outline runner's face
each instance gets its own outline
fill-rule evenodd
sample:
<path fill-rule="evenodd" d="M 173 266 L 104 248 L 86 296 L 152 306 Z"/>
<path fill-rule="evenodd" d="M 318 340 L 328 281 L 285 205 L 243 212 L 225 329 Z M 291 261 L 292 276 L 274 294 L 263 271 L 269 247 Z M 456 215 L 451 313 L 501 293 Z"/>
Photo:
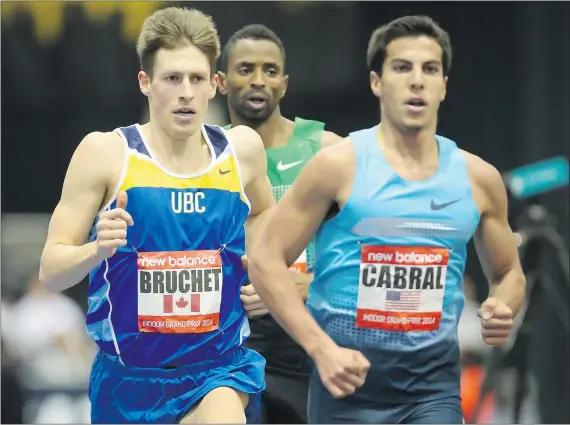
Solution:
<path fill-rule="evenodd" d="M 217 76 L 211 74 L 210 64 L 207 56 L 194 46 L 186 46 L 172 50 L 160 49 L 155 56 L 152 79 L 143 72 L 138 73 L 141 91 L 149 97 L 149 106 L 151 117 L 176 138 L 187 137 L 195 133 L 203 122 L 207 109 L 209 100 L 215 96 Z"/>
<path fill-rule="evenodd" d="M 382 75 L 376 81 L 378 92 L 381 102 L 382 118 L 393 122 L 396 126 L 405 130 L 414 132 L 434 126 L 437 122 L 437 113 L 441 102 L 445 99 L 447 78 L 443 76 L 442 53 L 442 48 L 435 39 L 426 36 L 397 38 L 388 44 L 386 57 L 382 69 Z"/>
<path fill-rule="evenodd" d="M 286 91 L 288 78 L 284 73 L 284 59 L 280 49 L 274 42 L 267 40 L 256 40 L 242 39 L 237 42 L 231 50 L 227 59 L 227 75 L 221 74 L 220 88 L 222 93 L 227 95 L 229 107 L 247 121 L 262 122 L 268 119 L 278 106 Z"/>

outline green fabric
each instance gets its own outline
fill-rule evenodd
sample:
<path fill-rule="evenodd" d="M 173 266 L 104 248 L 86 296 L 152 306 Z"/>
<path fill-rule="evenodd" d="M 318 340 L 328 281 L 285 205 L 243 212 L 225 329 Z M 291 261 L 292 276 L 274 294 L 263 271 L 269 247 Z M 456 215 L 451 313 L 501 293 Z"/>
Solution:
<path fill-rule="evenodd" d="M 321 122 L 303 119 L 296 117 L 294 123 L 294 128 L 293 133 L 287 144 L 283 146 L 274 148 L 267 148 L 266 152 L 268 164 L 267 174 L 272 186 L 275 199 L 279 201 L 290 187 L 306 164 L 321 148 L 321 143 L 325 125 Z M 308 246 L 306 250 L 307 258 L 307 269 L 312 272 L 314 265 L 314 255 L 315 251 L 313 240 Z M 231 128 L 231 123 L 223 128 L 227 130 Z"/>

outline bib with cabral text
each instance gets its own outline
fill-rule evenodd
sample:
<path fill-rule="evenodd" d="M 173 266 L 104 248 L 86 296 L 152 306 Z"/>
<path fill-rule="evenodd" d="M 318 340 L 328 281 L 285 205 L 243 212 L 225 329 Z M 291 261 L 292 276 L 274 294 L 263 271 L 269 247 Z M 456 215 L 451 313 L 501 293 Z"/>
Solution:
<path fill-rule="evenodd" d="M 450 252 L 446 248 L 415 246 L 377 246 L 367 245 L 361 247 L 361 261 L 358 292 L 356 326 L 360 328 L 371 328 L 390 331 L 433 331 L 439 328 L 445 292 L 445 281 Z"/>

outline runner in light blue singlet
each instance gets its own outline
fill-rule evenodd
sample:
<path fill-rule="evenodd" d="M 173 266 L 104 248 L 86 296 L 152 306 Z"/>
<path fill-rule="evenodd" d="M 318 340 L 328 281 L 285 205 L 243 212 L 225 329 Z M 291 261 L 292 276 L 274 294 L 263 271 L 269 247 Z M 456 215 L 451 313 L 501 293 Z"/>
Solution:
<path fill-rule="evenodd" d="M 307 306 L 319 324 L 337 344 L 359 350 L 369 359 L 372 365 L 364 386 L 354 395 L 332 403 L 332 399 L 315 374 L 311 383 L 309 410 L 309 421 L 314 423 L 341 422 L 355 412 L 360 423 L 398 423 L 405 411 L 391 406 L 396 403 L 405 406 L 441 399 L 454 400 L 456 414 L 461 418 L 459 379 L 460 375 L 457 325 L 464 303 L 462 280 L 466 259 L 466 246 L 479 222 L 479 212 L 473 200 L 464 157 L 453 141 L 438 135 L 439 167 L 435 175 L 426 181 L 410 182 L 399 177 L 388 164 L 376 142 L 377 125 L 372 128 L 349 134 L 356 154 L 356 163 L 353 189 L 347 202 L 335 217 L 324 223 L 317 234 L 315 279 L 310 287 Z M 365 409 L 369 403 L 388 406 L 386 410 L 373 414 Z"/>
<path fill-rule="evenodd" d="M 382 119 L 377 126 L 350 133 L 348 138 L 315 154 L 273 211 L 254 260 L 250 263 L 249 278 L 272 315 L 299 342 L 315 364 L 309 387 L 308 423 L 346 423 L 459 424 L 464 422 L 460 396 L 460 369 L 457 331 L 464 304 L 462 284 L 468 243 L 473 236 L 478 256 L 489 282 L 489 294 L 479 310 L 483 342 L 500 347 L 508 341 L 515 317 L 524 301 L 526 282 L 509 222 L 506 192 L 500 172 L 482 159 L 459 148 L 454 141 L 436 134 L 438 107 L 446 97 L 452 50 L 449 35 L 428 16 L 403 16 L 375 30 L 370 39 L 367 55 L 371 91 L 379 100 Z M 315 278 L 310 287 L 306 306 L 291 292 L 293 283 L 286 269 L 315 235 Z"/>

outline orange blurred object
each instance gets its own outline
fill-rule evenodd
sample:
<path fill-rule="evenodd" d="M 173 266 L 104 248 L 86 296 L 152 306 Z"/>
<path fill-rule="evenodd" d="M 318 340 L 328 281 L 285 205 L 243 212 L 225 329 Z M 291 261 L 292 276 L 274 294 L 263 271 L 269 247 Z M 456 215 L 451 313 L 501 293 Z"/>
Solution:
<path fill-rule="evenodd" d="M 484 377 L 484 368 L 479 365 L 471 365 L 463 368 L 461 378 L 461 395 L 463 412 L 466 423 L 492 423 L 494 407 L 494 398 L 492 393 L 487 394 L 476 418 L 472 417 L 476 407 L 480 394 L 480 390 Z"/>

